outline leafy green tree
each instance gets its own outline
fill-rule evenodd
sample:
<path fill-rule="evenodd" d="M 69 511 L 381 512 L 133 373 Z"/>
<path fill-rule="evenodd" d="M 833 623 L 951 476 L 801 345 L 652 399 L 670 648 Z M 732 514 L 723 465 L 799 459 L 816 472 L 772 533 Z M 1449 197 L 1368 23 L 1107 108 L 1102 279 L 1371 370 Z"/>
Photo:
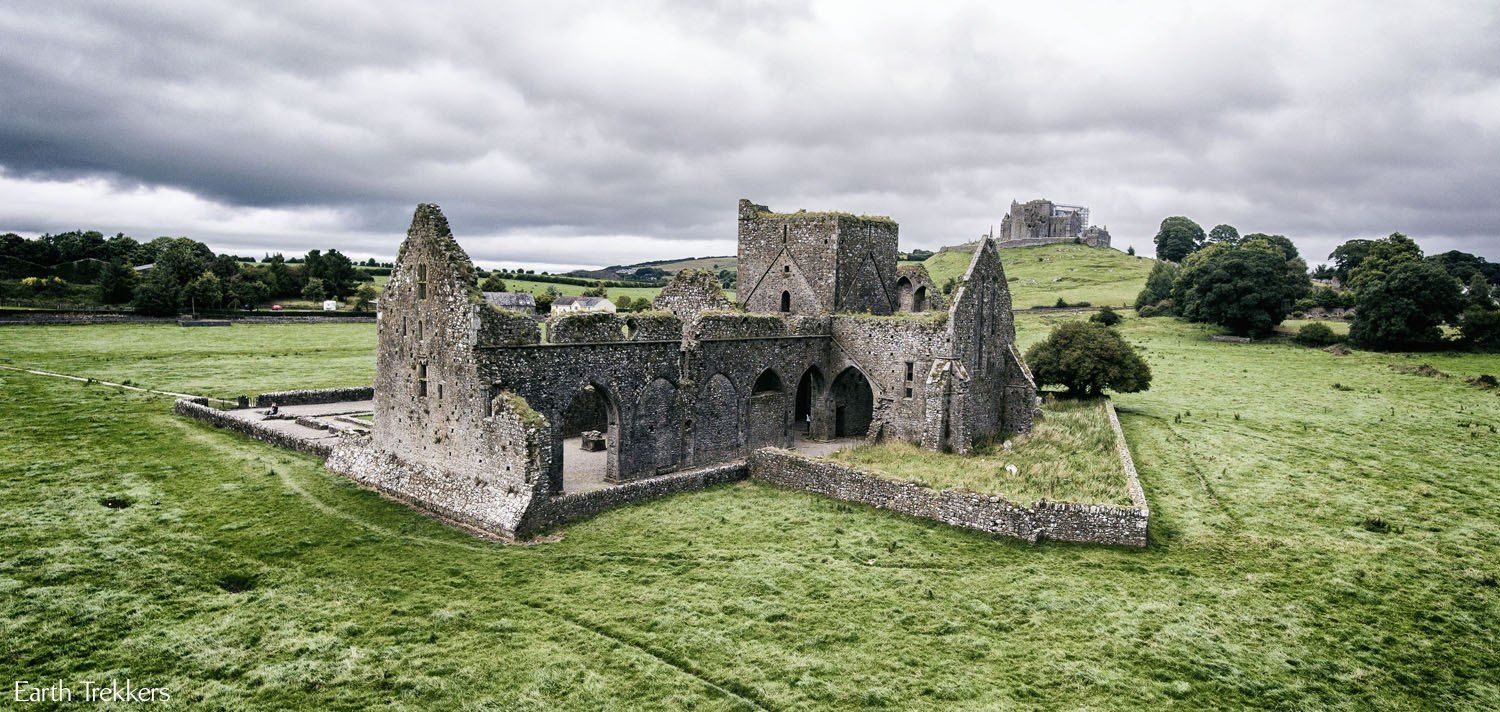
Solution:
<path fill-rule="evenodd" d="M 1358 293 L 1366 285 L 1377 283 L 1397 266 L 1406 262 L 1423 260 L 1422 249 L 1410 238 L 1398 232 L 1380 240 L 1373 241 L 1366 256 L 1350 274 L 1348 285 Z"/>
<path fill-rule="evenodd" d="M 1138 312 L 1146 307 L 1158 304 L 1165 299 L 1171 298 L 1176 278 L 1180 271 L 1179 267 L 1170 263 L 1158 260 L 1152 267 L 1147 279 L 1145 287 L 1138 295 L 1134 306 Z"/>
<path fill-rule="evenodd" d="M 254 279 L 240 279 L 231 285 L 230 291 L 237 306 L 252 308 L 270 299 L 270 290 L 264 282 Z"/>
<path fill-rule="evenodd" d="M 210 268 L 215 275 L 220 279 L 221 283 L 227 284 L 241 273 L 242 267 L 240 261 L 232 255 L 220 254 L 212 260 Z"/>
<path fill-rule="evenodd" d="M 317 260 L 316 267 L 312 261 L 312 255 L 318 251 L 309 252 L 309 262 L 305 267 L 310 278 L 319 278 L 324 282 L 325 290 L 330 297 L 341 299 L 350 295 L 359 281 L 358 271 L 350 259 L 335 249 L 331 249 Z"/>
<path fill-rule="evenodd" d="M 503 292 L 508 291 L 505 283 L 498 272 L 490 272 L 481 285 L 481 290 L 487 292 Z"/>
<path fill-rule="evenodd" d="M 1440 265 L 1451 275 L 1465 283 L 1469 283 L 1476 274 L 1484 274 L 1489 281 L 1500 281 L 1495 273 L 1500 270 L 1500 264 L 1489 263 L 1485 258 L 1456 250 L 1452 250 L 1425 258 Z"/>
<path fill-rule="evenodd" d="M 613 299 L 618 312 L 624 312 L 632 311 L 635 307 L 635 300 L 628 295 L 621 295 Z"/>
<path fill-rule="evenodd" d="M 357 312 L 364 312 L 370 310 L 378 298 L 378 293 L 372 284 L 365 283 L 358 286 L 353 293 L 353 310 Z"/>
<path fill-rule="evenodd" d="M 1237 245 L 1240 241 L 1240 234 L 1236 228 L 1227 224 L 1219 224 L 1212 228 L 1208 233 L 1207 242 L 1210 244 L 1224 244 Z"/>
<path fill-rule="evenodd" d="M 1482 310 L 1492 309 L 1495 305 L 1490 284 L 1483 274 L 1476 271 L 1470 279 L 1466 296 L 1471 305 Z"/>
<path fill-rule="evenodd" d="M 1490 351 L 1500 350 L 1500 309 L 1483 309 L 1471 306 L 1463 313 L 1460 325 L 1462 339 L 1465 344 L 1473 348 Z"/>
<path fill-rule="evenodd" d="M 1310 284 L 1304 263 L 1299 259 L 1288 260 L 1279 248 L 1263 240 L 1250 240 L 1237 247 L 1226 244 L 1211 245 L 1186 259 L 1174 286 L 1174 298 L 1183 316 L 1190 320 L 1221 325 L 1240 335 L 1262 335 L 1270 333 L 1291 311 L 1294 303 L 1309 291 Z"/>
<path fill-rule="evenodd" d="M 221 305 L 224 295 L 222 283 L 218 276 L 210 270 L 206 270 L 198 277 L 188 283 L 183 289 L 180 296 L 180 300 L 189 304 L 196 309 L 215 308 Z"/>
<path fill-rule="evenodd" d="M 1409 259 L 1397 263 L 1387 271 L 1383 268 L 1366 273 L 1367 266 L 1363 265 L 1356 270 L 1355 280 L 1364 284 L 1356 293 L 1356 310 L 1350 331 L 1350 340 L 1360 347 L 1379 350 L 1421 349 L 1439 345 L 1442 340 L 1441 324 L 1455 321 L 1464 303 L 1458 281 L 1437 265 L 1417 259 Z"/>
<path fill-rule="evenodd" d="M 310 278 L 304 286 L 302 290 L 302 296 L 306 299 L 313 301 L 321 301 L 329 297 L 323 281 L 318 278 Z"/>
<path fill-rule="evenodd" d="M 1027 351 L 1025 359 L 1039 385 L 1062 385 L 1071 396 L 1099 396 L 1105 388 L 1118 392 L 1136 392 L 1148 389 L 1151 381 L 1151 372 L 1143 358 L 1115 331 L 1100 324 L 1084 321 L 1070 321 L 1056 327 L 1044 341 L 1034 345 Z"/>
<path fill-rule="evenodd" d="M 107 304 L 121 304 L 131 301 L 136 282 L 136 275 L 133 269 L 122 262 L 108 262 L 101 270 L 98 281 L 101 302 Z"/>
<path fill-rule="evenodd" d="M 299 293 L 301 286 L 298 277 L 287 264 L 284 257 L 279 253 L 270 257 L 267 264 L 266 283 L 273 297 L 284 297 L 293 296 Z"/>
<path fill-rule="evenodd" d="M 608 297 L 608 291 L 605 283 L 603 280 L 599 280 L 595 286 L 584 290 L 581 296 L 592 297 Z"/>
<path fill-rule="evenodd" d="M 1263 242 L 1275 248 L 1282 253 L 1287 260 L 1299 259 L 1300 254 L 1292 241 L 1284 236 L 1280 235 L 1270 235 L 1262 233 L 1251 233 L 1243 237 L 1240 241 L 1241 245 L 1256 241 Z"/>
<path fill-rule="evenodd" d="M 1345 242 L 1334 250 L 1329 256 L 1333 263 L 1334 276 L 1344 285 L 1348 284 L 1352 273 L 1366 257 L 1374 243 L 1374 240 L 1362 239 L 1354 239 Z"/>
<path fill-rule="evenodd" d="M 154 256 L 152 273 L 170 279 L 180 288 L 195 279 L 211 266 L 215 254 L 205 245 L 185 237 L 160 237 L 145 245 L 153 250 Z"/>
<path fill-rule="evenodd" d="M 158 272 L 153 269 L 145 279 L 140 282 L 136 289 L 133 302 L 135 311 L 148 316 L 175 316 L 178 308 L 180 288 L 171 275 L 165 272 Z"/>
<path fill-rule="evenodd" d="M 1174 262 L 1180 262 L 1190 254 L 1202 247 L 1206 237 L 1202 227 L 1187 217 L 1181 216 L 1172 216 L 1163 220 L 1154 239 L 1158 259 Z"/>

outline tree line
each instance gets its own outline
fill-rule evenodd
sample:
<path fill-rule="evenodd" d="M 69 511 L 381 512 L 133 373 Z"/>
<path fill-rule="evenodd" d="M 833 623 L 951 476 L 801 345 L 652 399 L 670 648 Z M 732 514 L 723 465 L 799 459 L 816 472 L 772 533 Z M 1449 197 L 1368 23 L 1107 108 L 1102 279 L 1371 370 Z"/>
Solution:
<path fill-rule="evenodd" d="M 150 315 L 173 315 L 185 307 L 204 309 L 253 307 L 270 299 L 303 297 L 312 300 L 354 298 L 357 310 L 374 302 L 373 271 L 390 268 L 370 260 L 365 264 L 376 269 L 363 269 L 337 250 L 312 250 L 302 256 L 267 255 L 258 263 L 254 258 L 215 253 L 205 244 L 187 237 L 161 237 L 142 243 L 120 233 L 107 239 L 98 231 L 76 231 L 28 239 L 12 233 L 0 236 L 0 264 L 8 277 L 23 277 L 21 287 L 42 296 L 64 291 L 69 282 L 95 285 L 98 302 L 109 305 L 130 305 L 138 312 Z"/>
<path fill-rule="evenodd" d="M 1242 336 L 1262 336 L 1268 334 L 1290 314 L 1316 307 L 1354 309 L 1349 339 L 1357 347 L 1381 350 L 1420 350 L 1451 346 L 1443 327 L 1456 328 L 1459 345 L 1487 349 L 1500 348 L 1500 314 L 1493 297 L 1493 285 L 1500 282 L 1500 266 L 1481 257 L 1455 250 L 1428 257 L 1414 240 L 1398 232 L 1381 239 L 1356 239 L 1345 242 L 1328 255 L 1331 263 L 1309 273 L 1295 246 L 1285 236 L 1257 233 L 1241 236 L 1233 226 L 1219 225 L 1207 232 L 1188 217 L 1175 216 L 1164 219 L 1155 238 L 1158 259 L 1135 303 L 1140 316 L 1175 315 L 1194 321 L 1221 325 Z M 1330 282 L 1314 290 L 1312 277 Z"/>

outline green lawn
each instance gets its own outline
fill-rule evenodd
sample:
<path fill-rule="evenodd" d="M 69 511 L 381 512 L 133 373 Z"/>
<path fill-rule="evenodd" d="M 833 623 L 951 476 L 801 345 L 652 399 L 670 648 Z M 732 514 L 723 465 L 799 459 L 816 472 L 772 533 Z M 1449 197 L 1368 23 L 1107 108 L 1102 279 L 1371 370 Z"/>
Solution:
<path fill-rule="evenodd" d="M 1041 499 L 1092 504 L 1131 505 L 1124 469 L 1116 450 L 1114 434 L 1101 401 L 1052 400 L 1043 405 L 1043 418 L 1038 420 L 1030 434 L 1010 437 L 1011 450 L 1004 450 L 1003 442 L 983 443 L 972 456 L 930 453 L 906 442 L 889 442 L 839 451 L 834 458 L 891 478 L 923 484 L 936 489 L 960 489 L 978 493 L 1000 495 L 1017 504 L 1028 505 Z M 1014 464 L 1017 474 L 1011 475 L 1005 466 Z"/>
<path fill-rule="evenodd" d="M 1095 305 L 1133 305 L 1136 296 L 1143 287 L 1154 261 L 1129 255 L 1117 250 L 1069 244 L 1003 249 L 999 251 L 1012 292 L 1013 306 L 1019 309 L 1035 306 L 1054 306 L 1059 296 L 1069 302 L 1088 301 Z M 949 277 L 961 278 L 972 258 L 972 253 L 947 249 L 934 255 L 923 262 L 936 283 L 941 287 Z"/>
<path fill-rule="evenodd" d="M 1152 510 L 1152 544 L 1145 550 L 1011 541 L 754 483 L 726 486 L 617 510 L 566 528 L 558 543 L 510 547 L 479 541 L 326 473 L 317 460 L 172 416 L 167 399 L 0 370 L 0 678 L 45 681 L 121 678 L 170 688 L 175 707 L 362 709 L 372 707 L 542 709 L 1072 708 L 1493 709 L 1500 705 L 1500 475 L 1499 396 L 1462 381 L 1393 372 L 1389 364 L 1429 363 L 1455 376 L 1500 372 L 1500 356 L 1334 354 L 1277 343 L 1226 344 L 1207 341 L 1208 330 L 1169 319 L 1131 319 L 1121 329 L 1144 350 L 1156 376 L 1152 391 L 1116 398 Z M 370 382 L 373 347 L 370 325 L 235 326 L 225 330 L 168 327 L 0 327 L 0 354 L 13 360 L 93 375 L 133 376 L 153 385 L 218 393 Z M 1023 341 L 1034 342 L 1061 316 L 1018 317 Z"/>

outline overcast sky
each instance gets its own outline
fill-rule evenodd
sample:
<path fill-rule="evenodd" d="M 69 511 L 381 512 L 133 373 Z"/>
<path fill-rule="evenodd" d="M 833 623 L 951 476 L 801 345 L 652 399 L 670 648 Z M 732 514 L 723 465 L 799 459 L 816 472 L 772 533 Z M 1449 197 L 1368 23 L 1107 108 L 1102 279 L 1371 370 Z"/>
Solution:
<path fill-rule="evenodd" d="M 1088 206 L 1120 246 L 1151 253 L 1156 225 L 1168 214 L 1290 236 L 1315 263 L 1342 240 L 1405 231 L 1432 253 L 1458 248 L 1500 260 L 1500 13 L 1495 2 L 1203 3 L 948 3 L 477 2 L 429 10 L 376 1 L 78 3 L 10 0 L 0 5 L 0 232 L 38 233 L 82 228 L 136 236 L 189 235 L 223 251 L 252 254 L 334 247 L 356 256 L 392 257 L 417 202 L 440 203 L 461 243 L 478 262 L 554 269 L 735 252 L 735 201 L 743 196 L 780 210 L 831 209 L 890 215 L 900 222 L 903 249 L 960 243 L 996 226 L 1011 200 L 1041 197 Z"/>

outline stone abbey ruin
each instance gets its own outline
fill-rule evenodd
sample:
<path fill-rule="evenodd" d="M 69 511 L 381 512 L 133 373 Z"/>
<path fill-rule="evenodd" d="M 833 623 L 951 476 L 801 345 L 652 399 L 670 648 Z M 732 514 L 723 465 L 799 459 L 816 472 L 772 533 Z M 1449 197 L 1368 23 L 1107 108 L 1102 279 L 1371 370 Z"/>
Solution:
<path fill-rule="evenodd" d="M 854 444 L 900 439 L 934 451 L 969 453 L 978 441 L 1030 430 L 1038 405 L 1038 391 L 1016 347 L 1010 295 L 995 240 L 983 239 L 951 295 L 940 294 L 922 265 L 897 265 L 898 224 L 888 218 L 829 212 L 778 213 L 742 199 L 738 216 L 738 292 L 732 302 L 708 272 L 682 271 L 659 293 L 648 313 L 556 312 L 542 324 L 532 312 L 495 306 L 476 286 L 475 268 L 436 205 L 419 205 L 379 304 L 376 378 L 373 388 L 262 394 L 256 405 L 290 405 L 279 417 L 245 408 L 219 412 L 200 402 L 178 401 L 177 412 L 325 457 L 328 468 L 397 500 L 483 534 L 519 539 L 623 504 L 749 477 L 1008 536 L 1144 545 L 1147 510 L 1137 483 L 1130 486 L 1135 508 L 1043 502 L 1024 507 L 993 496 L 930 489 L 872 475 L 817 456 Z M 1116 423 L 1121 456 L 1130 459 Z"/>
<path fill-rule="evenodd" d="M 1111 238 L 1109 232 L 1103 227 L 1090 225 L 1088 208 L 1080 206 L 1062 205 L 1043 198 L 1022 203 L 1012 201 L 1009 211 L 1001 220 L 1001 237 L 998 247 L 1005 248 L 1064 243 L 1076 241 L 1094 247 L 1109 247 Z"/>

